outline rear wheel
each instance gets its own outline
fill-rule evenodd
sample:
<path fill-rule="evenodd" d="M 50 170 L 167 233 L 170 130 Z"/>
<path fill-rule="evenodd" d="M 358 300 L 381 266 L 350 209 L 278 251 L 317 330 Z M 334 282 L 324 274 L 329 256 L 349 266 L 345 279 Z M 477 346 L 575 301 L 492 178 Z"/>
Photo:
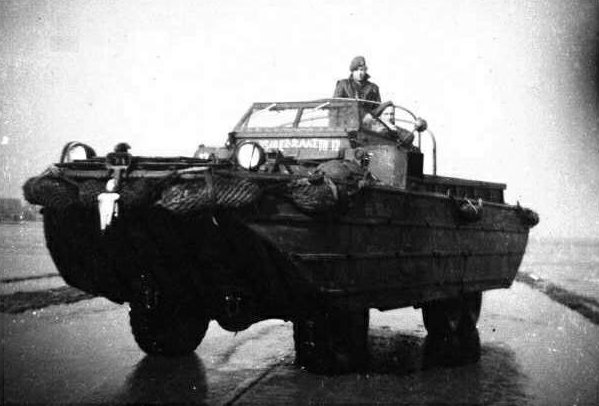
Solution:
<path fill-rule="evenodd" d="M 142 350 L 150 355 L 178 356 L 194 352 L 204 337 L 210 320 L 205 316 L 196 314 L 181 304 L 161 302 L 156 306 L 152 307 L 140 302 L 131 302 L 130 321 L 132 332 L 137 343 Z"/>
<path fill-rule="evenodd" d="M 326 310 L 321 313 L 298 319 L 294 323 L 294 340 L 296 355 L 296 364 L 313 372 L 322 373 L 343 373 L 360 369 L 365 366 L 368 357 L 367 342 L 368 335 L 369 315 L 368 309 L 352 310 L 332 308 Z"/>
<path fill-rule="evenodd" d="M 480 340 L 476 326 L 480 315 L 482 300 L 482 292 L 465 293 L 462 297 L 427 302 L 422 308 L 423 320 L 428 333 L 425 345 L 425 356 L 430 362 L 445 364 L 456 364 L 479 361 L 480 355 Z"/>

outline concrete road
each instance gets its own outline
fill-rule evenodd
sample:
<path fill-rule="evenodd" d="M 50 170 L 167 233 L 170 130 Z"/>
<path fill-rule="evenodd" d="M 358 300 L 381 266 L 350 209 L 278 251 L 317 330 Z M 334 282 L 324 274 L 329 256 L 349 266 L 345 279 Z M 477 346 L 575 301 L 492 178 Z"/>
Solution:
<path fill-rule="evenodd" d="M 137 347 L 129 331 L 127 307 L 112 304 L 103 299 L 84 300 L 70 305 L 57 305 L 18 314 L 2 314 L 2 403 L 180 403 L 221 404 L 406 403 L 563 404 L 599 404 L 599 326 L 524 284 L 516 283 L 511 289 L 485 292 L 480 323 L 481 359 L 478 363 L 454 367 L 435 366 L 423 368 L 423 349 L 426 336 L 419 311 L 410 308 L 383 313 L 371 310 L 370 347 L 371 359 L 367 372 L 335 376 L 315 375 L 295 367 L 291 324 L 276 320 L 260 323 L 239 334 L 226 332 L 213 322 L 204 341 L 193 356 L 171 359 L 146 357 Z"/>

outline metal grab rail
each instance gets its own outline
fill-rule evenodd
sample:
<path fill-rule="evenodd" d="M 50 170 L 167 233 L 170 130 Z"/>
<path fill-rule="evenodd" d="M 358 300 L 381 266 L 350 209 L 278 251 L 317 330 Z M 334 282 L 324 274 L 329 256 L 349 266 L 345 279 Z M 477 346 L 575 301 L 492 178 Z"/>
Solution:
<path fill-rule="evenodd" d="M 428 133 L 430 136 L 432 143 L 432 147 L 433 169 L 433 175 L 436 176 L 437 172 L 436 151 L 436 139 L 433 133 L 428 129 L 427 128 L 424 132 Z M 422 132 L 421 132 L 417 132 L 418 136 L 418 147 L 420 150 L 421 146 L 421 138 Z"/>
<path fill-rule="evenodd" d="M 76 141 L 70 141 L 62 149 L 59 163 L 64 163 L 71 162 L 72 158 L 71 157 L 71 152 L 79 147 L 83 148 L 87 160 L 88 159 L 93 158 L 97 156 L 97 155 L 94 149 L 86 144 Z"/>

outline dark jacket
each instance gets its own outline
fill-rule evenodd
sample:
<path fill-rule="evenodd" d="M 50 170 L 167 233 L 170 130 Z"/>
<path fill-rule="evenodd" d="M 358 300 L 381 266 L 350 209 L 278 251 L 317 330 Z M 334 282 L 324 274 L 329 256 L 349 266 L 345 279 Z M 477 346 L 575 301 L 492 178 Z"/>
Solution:
<path fill-rule="evenodd" d="M 335 91 L 333 97 L 348 98 L 357 98 L 376 102 L 380 102 L 381 100 L 378 86 L 368 80 L 369 76 L 366 76 L 365 80 L 360 83 L 354 80 L 351 78 L 339 80 L 336 85 Z M 378 104 L 364 103 L 363 106 L 366 111 L 370 111 L 379 105 Z"/>

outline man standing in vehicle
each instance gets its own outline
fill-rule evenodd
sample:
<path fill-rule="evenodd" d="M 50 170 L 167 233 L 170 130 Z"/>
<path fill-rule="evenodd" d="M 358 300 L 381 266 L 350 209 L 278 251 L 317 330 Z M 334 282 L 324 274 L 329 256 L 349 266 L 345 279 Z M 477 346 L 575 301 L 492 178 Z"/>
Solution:
<path fill-rule="evenodd" d="M 367 72 L 367 68 L 364 56 L 357 56 L 350 62 L 350 78 L 339 80 L 336 85 L 335 91 L 333 97 L 348 98 L 355 98 L 372 102 L 374 103 L 363 102 L 362 106 L 366 112 L 370 111 L 377 107 L 381 100 L 378 86 L 368 80 L 370 77 Z"/>

